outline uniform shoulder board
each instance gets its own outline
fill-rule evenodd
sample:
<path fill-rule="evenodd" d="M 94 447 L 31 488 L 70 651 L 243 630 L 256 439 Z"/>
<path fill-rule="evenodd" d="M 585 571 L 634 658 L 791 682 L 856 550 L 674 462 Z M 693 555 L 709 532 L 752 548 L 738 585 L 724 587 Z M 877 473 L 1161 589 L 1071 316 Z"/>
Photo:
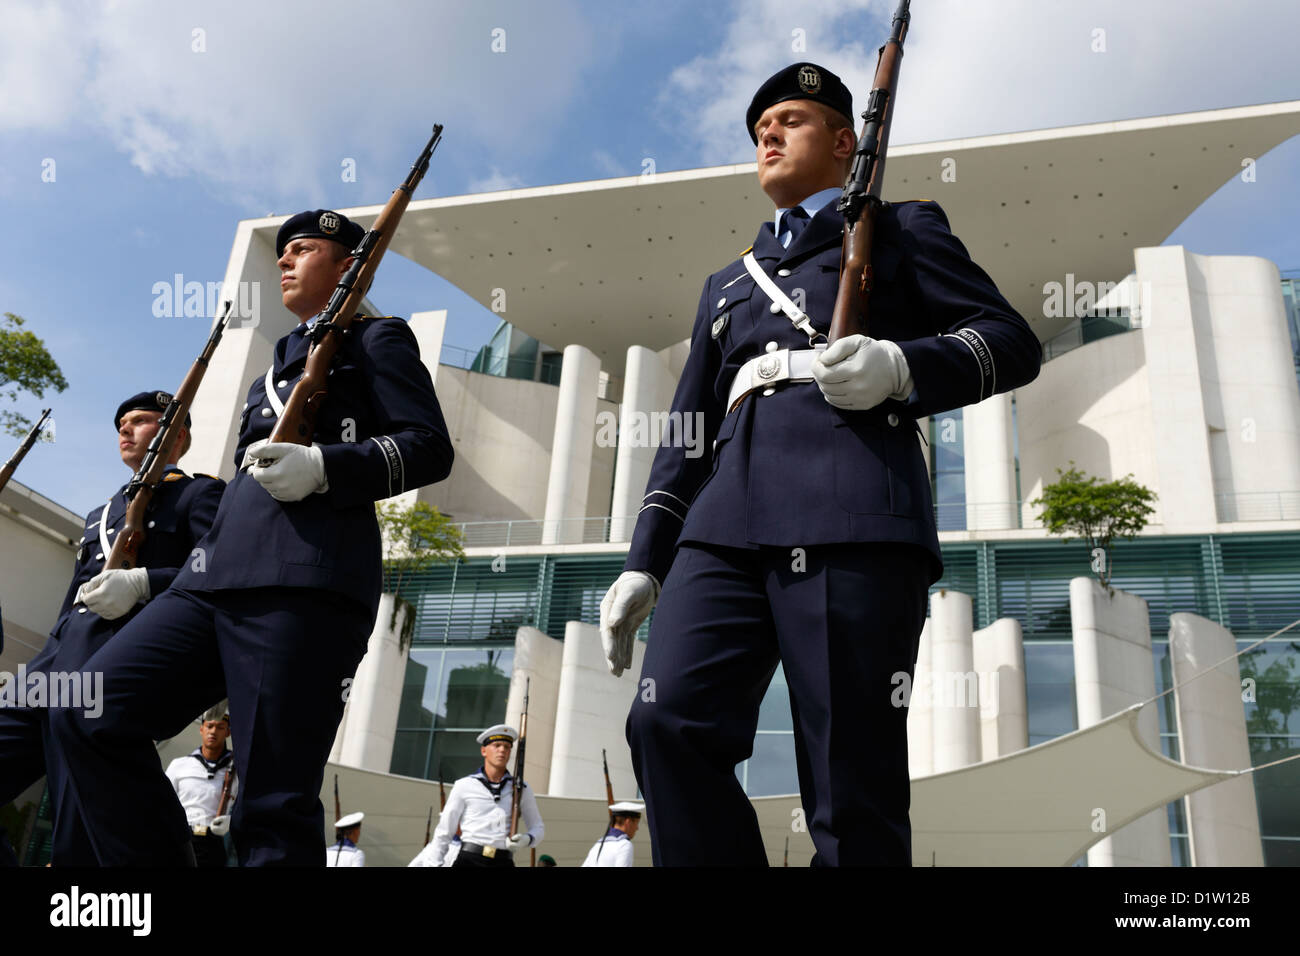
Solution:
<path fill-rule="evenodd" d="M 203 473 L 199 473 L 195 472 L 195 477 L 199 477 L 204 478 L 211 480 L 221 480 L 215 476 Z"/>
<path fill-rule="evenodd" d="M 176 481 L 189 478 L 190 477 L 180 470 L 174 470 L 166 473 L 161 481 L 166 482 Z"/>
<path fill-rule="evenodd" d="M 743 250 L 739 253 L 738 257 L 742 257 L 746 255 L 754 249 L 753 245 L 750 246 Z"/>

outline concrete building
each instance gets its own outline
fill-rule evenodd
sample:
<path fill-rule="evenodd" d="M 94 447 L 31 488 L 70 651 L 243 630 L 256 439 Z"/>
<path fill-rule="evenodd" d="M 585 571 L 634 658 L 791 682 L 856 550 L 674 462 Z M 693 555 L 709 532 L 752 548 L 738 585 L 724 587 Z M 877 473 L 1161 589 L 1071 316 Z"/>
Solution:
<path fill-rule="evenodd" d="M 1159 244 L 1240 166 L 1300 131 L 1300 101 L 891 149 L 890 193 L 938 199 L 964 243 L 1046 344 L 1043 373 L 1027 387 L 923 422 L 946 572 L 934 588 L 911 698 L 909 754 L 916 788 L 983 765 L 995 774 L 1025 748 L 1113 722 L 1128 706 L 1149 701 L 1132 723 L 1141 749 L 1208 770 L 1239 771 L 1300 752 L 1278 691 L 1295 686 L 1294 651 L 1273 641 L 1208 677 L 1203 668 L 1300 617 L 1300 318 L 1294 286 L 1269 261 Z M 341 727 L 333 759 L 368 772 L 377 795 L 386 775 L 449 780 L 479 765 L 476 733 L 491 722 L 517 722 L 525 677 L 531 681 L 529 780 L 557 801 L 603 800 L 600 751 L 608 752 L 617 797 L 636 789 L 621 728 L 638 683 L 640 655 L 621 682 L 604 672 L 596 629 L 599 601 L 620 569 L 655 449 L 655 418 L 670 407 L 704 273 L 748 244 L 754 226 L 771 213 L 748 165 L 413 202 L 390 249 L 442 275 L 503 317 L 496 338 L 472 356 L 442 341 L 446 315 L 437 305 L 410 318 L 445 410 L 458 458 L 450 480 L 416 494 L 463 524 L 467 559 L 422 576 L 409 646 L 382 611 Z M 1081 826 L 1087 865 L 1300 864 L 1300 772 L 1292 762 L 1189 792 L 1183 783 L 1114 832 Z M 1140 538 L 1115 548 L 1112 595 L 1091 581 L 1094 555 L 1045 534 L 1031 503 L 1069 462 L 1106 480 L 1130 474 L 1158 494 L 1156 516 Z M 189 468 L 230 476 L 235 420 L 249 381 L 269 364 L 272 344 L 293 319 L 265 295 L 260 310 L 227 336 L 198 397 Z M 790 709 L 779 668 L 763 704 L 753 755 L 737 771 L 766 821 L 796 791 Z M 273 281 L 275 217 L 238 224 L 226 284 Z M 380 207 L 344 210 L 367 226 Z M 940 176 L 944 160 L 955 161 L 956 179 Z"/>

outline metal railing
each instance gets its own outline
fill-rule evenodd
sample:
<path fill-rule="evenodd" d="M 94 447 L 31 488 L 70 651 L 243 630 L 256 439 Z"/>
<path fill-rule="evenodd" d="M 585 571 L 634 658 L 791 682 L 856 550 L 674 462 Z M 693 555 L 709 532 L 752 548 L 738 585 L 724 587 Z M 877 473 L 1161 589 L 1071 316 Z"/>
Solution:
<path fill-rule="evenodd" d="M 1218 519 L 1222 523 L 1260 521 L 1300 520 L 1300 491 L 1285 491 L 1230 494 L 1215 494 L 1215 500 Z"/>
<path fill-rule="evenodd" d="M 496 521 L 464 522 L 456 525 L 463 535 L 463 546 L 469 548 L 518 547 L 550 545 L 613 543 L 626 543 L 630 541 L 637 515 L 629 515 L 621 520 L 622 526 L 616 537 L 612 537 L 620 518 L 608 516 L 548 520 L 542 519 L 520 519 Z M 948 503 L 936 505 L 934 509 L 939 530 L 1012 530 L 1021 528 L 1022 502 L 1000 503 Z"/>
<path fill-rule="evenodd" d="M 1113 315 L 1086 316 L 1078 322 L 1052 338 L 1042 343 L 1043 353 L 1043 361 L 1047 362 L 1068 352 L 1101 339 L 1142 328 L 1141 322 L 1133 319 L 1126 309 Z"/>

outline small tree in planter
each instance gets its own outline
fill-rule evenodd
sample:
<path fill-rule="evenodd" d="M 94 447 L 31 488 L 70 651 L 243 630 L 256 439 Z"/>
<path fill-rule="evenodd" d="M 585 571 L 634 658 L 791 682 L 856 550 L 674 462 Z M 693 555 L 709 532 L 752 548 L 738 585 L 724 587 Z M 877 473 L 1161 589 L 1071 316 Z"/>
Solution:
<path fill-rule="evenodd" d="M 1058 480 L 1044 487 L 1042 496 L 1029 503 L 1043 508 L 1040 519 L 1050 534 L 1067 536 L 1065 540 L 1083 540 L 1089 548 L 1092 569 L 1098 573 L 1100 584 L 1110 592 L 1111 565 L 1110 555 L 1113 539 L 1133 539 L 1145 528 L 1154 509 L 1150 503 L 1156 499 L 1155 493 L 1135 481 L 1130 474 L 1121 479 L 1105 482 L 1095 476 L 1090 476 L 1077 469 L 1071 459 L 1069 470 L 1063 472 L 1058 468 Z"/>
<path fill-rule="evenodd" d="M 399 647 L 405 648 L 413 636 L 415 609 L 402 594 L 403 583 L 409 585 L 416 574 L 436 564 L 450 563 L 464 557 L 461 531 L 436 508 L 420 501 L 408 509 L 394 503 L 376 503 L 376 512 L 386 549 L 384 563 L 385 591 L 395 596 L 390 627 L 395 625 L 400 608 L 409 608 L 400 638 Z"/>

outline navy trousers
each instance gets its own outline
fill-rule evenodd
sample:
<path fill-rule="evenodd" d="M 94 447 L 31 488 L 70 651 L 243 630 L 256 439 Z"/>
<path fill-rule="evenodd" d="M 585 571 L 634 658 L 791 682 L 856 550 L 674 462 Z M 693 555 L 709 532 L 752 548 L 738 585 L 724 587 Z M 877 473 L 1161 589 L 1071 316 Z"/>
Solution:
<path fill-rule="evenodd" d="M 0 805 L 6 804 L 45 775 L 53 807 L 52 862 L 58 866 L 95 865 L 95 858 L 85 826 L 70 795 L 70 784 L 61 754 L 51 737 L 49 727 L 50 707 L 0 707 Z M 56 674 L 80 672 L 89 658 L 113 636 L 112 628 L 95 614 L 74 612 L 54 636 L 50 637 L 45 646 L 25 667 L 28 677 L 37 672 Z"/>
<path fill-rule="evenodd" d="M 750 550 L 683 544 L 663 585 L 646 651 L 639 690 L 626 725 L 638 784 L 645 796 L 655 865 L 767 865 L 767 859 L 754 811 L 734 771 L 752 752 L 760 705 L 779 660 L 789 685 L 799 783 L 805 820 L 816 849 L 813 865 L 911 865 L 911 844 L 905 707 L 893 705 L 900 673 L 912 675 L 926 613 L 929 573 L 926 553 L 909 545 L 850 544 Z"/>
<path fill-rule="evenodd" d="M 85 821 L 100 865 L 183 865 L 191 832 L 152 742 L 172 737 L 193 722 L 202 709 L 228 696 L 240 793 L 231 811 L 240 865 L 325 865 L 324 818 L 319 796 L 326 761 L 342 714 L 346 684 L 364 653 L 373 622 L 367 609 L 357 602 L 315 589 L 277 587 L 209 592 L 169 589 L 156 598 L 85 665 L 89 672 L 103 672 L 104 712 L 97 720 L 69 710 L 51 713 L 51 731 L 67 762 L 73 798 Z"/>

